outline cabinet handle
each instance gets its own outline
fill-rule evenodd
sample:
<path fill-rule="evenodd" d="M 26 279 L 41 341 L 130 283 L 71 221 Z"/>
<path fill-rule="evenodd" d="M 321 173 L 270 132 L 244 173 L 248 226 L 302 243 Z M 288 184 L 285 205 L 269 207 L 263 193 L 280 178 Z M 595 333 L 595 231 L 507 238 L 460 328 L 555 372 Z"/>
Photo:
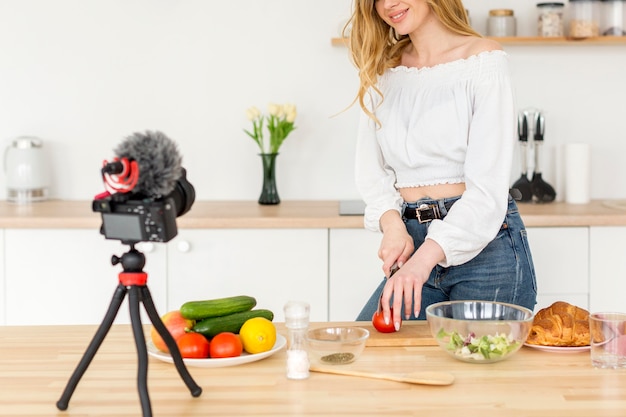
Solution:
<path fill-rule="evenodd" d="M 185 253 L 189 252 L 191 248 L 190 242 L 182 240 L 177 243 L 177 247 L 180 252 Z"/>

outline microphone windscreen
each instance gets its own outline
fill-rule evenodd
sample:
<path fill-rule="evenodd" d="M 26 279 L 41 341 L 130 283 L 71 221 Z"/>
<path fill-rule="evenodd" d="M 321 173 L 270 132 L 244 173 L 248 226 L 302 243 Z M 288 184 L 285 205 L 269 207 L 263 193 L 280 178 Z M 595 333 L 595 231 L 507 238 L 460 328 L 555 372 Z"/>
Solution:
<path fill-rule="evenodd" d="M 147 196 L 156 198 L 167 195 L 175 189 L 177 181 L 182 176 L 182 159 L 175 142 L 159 131 L 147 131 L 143 133 L 135 133 L 129 136 L 114 149 L 116 157 L 132 159 L 138 163 L 139 177 L 133 192 Z"/>

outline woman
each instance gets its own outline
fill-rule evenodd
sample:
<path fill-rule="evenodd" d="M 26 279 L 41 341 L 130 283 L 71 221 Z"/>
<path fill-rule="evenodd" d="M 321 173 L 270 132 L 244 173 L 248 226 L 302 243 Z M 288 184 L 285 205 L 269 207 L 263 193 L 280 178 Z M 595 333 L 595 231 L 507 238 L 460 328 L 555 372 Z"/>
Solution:
<path fill-rule="evenodd" d="M 494 41 L 483 38 L 471 28 L 461 0 L 355 0 L 350 39 L 351 56 L 359 71 L 360 83 L 357 99 L 362 109 L 356 156 L 356 182 L 365 203 L 365 228 L 383 233 L 379 254 L 386 277 L 359 314 L 357 320 L 371 320 L 380 300 L 385 321 L 399 329 L 402 317 L 424 319 L 427 305 L 445 300 L 472 299 L 492 300 L 517 304 L 533 309 L 536 301 L 536 279 L 524 225 L 509 191 L 512 158 L 515 144 L 516 115 L 506 52 Z"/>

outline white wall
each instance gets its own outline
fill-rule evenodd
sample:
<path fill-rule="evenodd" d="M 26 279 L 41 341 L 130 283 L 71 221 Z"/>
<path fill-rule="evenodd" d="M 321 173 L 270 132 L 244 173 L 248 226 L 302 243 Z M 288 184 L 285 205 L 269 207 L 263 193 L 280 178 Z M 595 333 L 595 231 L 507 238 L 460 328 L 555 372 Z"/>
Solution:
<path fill-rule="evenodd" d="M 52 198 L 90 199 L 103 188 L 98 174 L 101 161 L 112 157 L 112 149 L 130 132 L 159 129 L 178 142 L 198 199 L 224 199 L 255 200 L 260 192 L 261 168 L 256 145 L 241 130 L 250 126 L 243 113 L 251 104 L 264 108 L 268 102 L 294 102 L 298 107 L 297 129 L 282 146 L 278 167 L 278 187 L 282 199 L 357 199 L 353 178 L 356 108 L 333 117 L 351 103 L 356 86 L 356 75 L 344 47 L 331 46 L 330 38 L 338 36 L 339 26 L 349 15 L 352 0 L 241 0 L 237 2 L 203 0 L 0 0 L 0 138 L 4 143 L 21 134 L 42 137 L 53 164 Z M 559 156 L 562 143 L 581 140 L 592 144 L 592 198 L 626 198 L 626 176 L 621 169 L 626 151 L 626 134 L 622 128 L 626 94 L 626 45 L 604 46 L 506 46 L 513 65 L 519 107 L 537 106 L 547 113 L 544 178 L 561 190 Z M 520 35 L 531 35 L 534 30 L 534 3 L 523 0 L 465 0 L 475 27 L 483 32 L 488 9 L 507 6 L 516 10 Z M 5 197 L 5 177 L 0 175 L 0 199 Z M 511 180 L 520 174 L 517 167 Z"/>

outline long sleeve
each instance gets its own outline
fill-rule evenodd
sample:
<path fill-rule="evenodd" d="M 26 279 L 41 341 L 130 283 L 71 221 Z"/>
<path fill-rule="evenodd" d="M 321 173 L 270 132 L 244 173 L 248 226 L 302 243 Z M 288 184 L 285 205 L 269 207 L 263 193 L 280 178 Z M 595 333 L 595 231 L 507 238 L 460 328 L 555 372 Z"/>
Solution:
<path fill-rule="evenodd" d="M 444 249 L 446 261 L 442 266 L 458 265 L 469 261 L 481 252 L 494 238 L 502 226 L 508 205 L 510 177 L 515 140 L 515 131 L 516 115 L 513 95 L 508 72 L 505 67 L 504 70 L 489 74 L 476 82 L 472 120 L 470 127 L 466 157 L 464 166 L 466 189 L 461 199 L 456 202 L 444 220 L 434 220 L 430 226 L 427 237 L 437 242 Z"/>
<path fill-rule="evenodd" d="M 395 186 L 396 180 L 395 174 L 391 168 L 385 164 L 376 136 L 376 123 L 363 112 L 360 117 L 356 151 L 355 172 L 357 187 L 366 205 L 364 219 L 365 228 L 372 231 L 380 231 L 380 225 L 379 220 L 383 213 L 389 210 L 395 210 L 400 211 L 403 200 Z"/>

